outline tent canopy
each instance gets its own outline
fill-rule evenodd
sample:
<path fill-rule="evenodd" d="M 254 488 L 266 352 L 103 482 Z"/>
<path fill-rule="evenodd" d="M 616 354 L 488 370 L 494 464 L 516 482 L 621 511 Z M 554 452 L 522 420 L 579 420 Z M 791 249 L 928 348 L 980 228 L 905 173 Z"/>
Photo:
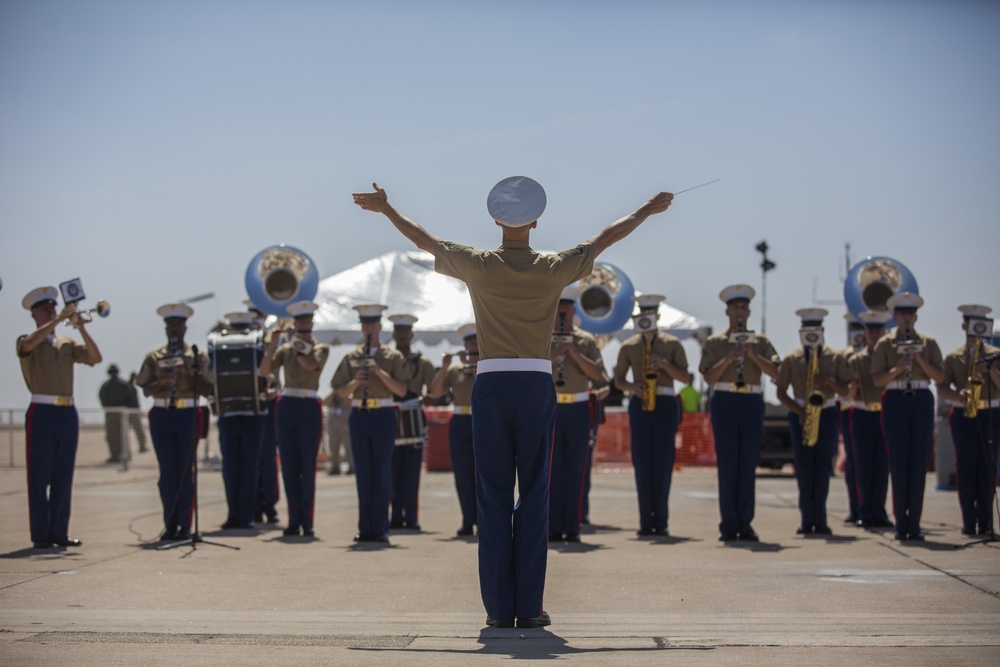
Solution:
<path fill-rule="evenodd" d="M 414 338 L 432 346 L 446 341 L 458 345 L 462 344 L 456 329 L 475 320 L 467 286 L 461 281 L 434 272 L 434 258 L 429 252 L 414 251 L 393 251 L 361 263 L 320 281 L 315 300 L 320 307 L 314 315 L 314 336 L 320 341 L 336 345 L 354 345 L 360 341 L 360 323 L 354 306 L 364 304 L 384 304 L 388 306 L 387 315 L 399 313 L 410 314 L 420 318 L 414 327 Z M 683 339 L 694 336 L 702 340 L 711 333 L 711 327 L 693 316 L 665 304 L 660 304 L 660 329 Z M 621 339 L 631 335 L 631 321 L 616 337 Z M 387 330 L 391 325 L 384 321 Z"/>

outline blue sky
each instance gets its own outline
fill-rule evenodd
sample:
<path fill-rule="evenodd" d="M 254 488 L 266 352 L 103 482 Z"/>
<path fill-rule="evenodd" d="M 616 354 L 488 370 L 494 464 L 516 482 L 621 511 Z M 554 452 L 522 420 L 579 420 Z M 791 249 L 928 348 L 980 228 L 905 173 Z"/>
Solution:
<path fill-rule="evenodd" d="M 407 243 L 383 219 L 355 208 L 349 195 L 378 180 L 398 207 L 438 236 L 492 248 L 499 238 L 485 211 L 486 192 L 501 177 L 525 173 L 547 189 L 549 204 L 532 242 L 539 249 L 571 246 L 633 209 L 658 190 L 678 190 L 719 177 L 721 182 L 679 196 L 674 207 L 601 256 L 624 269 L 641 291 L 665 293 L 670 303 L 724 329 L 720 288 L 738 281 L 761 287 L 756 243 L 766 238 L 778 268 L 768 275 L 767 329 L 781 354 L 798 345 L 795 309 L 842 297 L 846 242 L 855 262 L 868 254 L 895 257 L 911 269 L 927 302 L 917 328 L 937 337 L 946 351 L 961 343 L 957 305 L 977 301 L 1000 309 L 993 266 L 998 239 L 995 205 L 1000 169 L 1000 5 L 993 2 L 368 2 L 157 2 L 6 0 L 0 4 L 0 278 L 0 334 L 12 347 L 1 359 L 0 407 L 27 403 L 12 342 L 32 326 L 20 298 L 33 287 L 81 276 L 89 295 L 110 300 L 114 313 L 91 327 L 107 361 L 137 368 L 145 351 L 162 343 L 162 324 L 153 312 L 162 303 L 210 291 L 217 297 L 197 304 L 190 338 L 242 302 L 245 266 L 260 249 L 282 241 L 308 251 L 325 276 Z M 94 405 L 104 368 L 77 372 L 79 404 Z M 843 343 L 842 307 L 833 305 L 827 329 L 830 342 Z M 751 325 L 759 327 L 759 301 Z"/>

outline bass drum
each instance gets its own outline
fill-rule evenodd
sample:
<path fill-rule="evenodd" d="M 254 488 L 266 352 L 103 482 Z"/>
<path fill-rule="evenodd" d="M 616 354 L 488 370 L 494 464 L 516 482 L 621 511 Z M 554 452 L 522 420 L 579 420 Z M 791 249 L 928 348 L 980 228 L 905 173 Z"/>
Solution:
<path fill-rule="evenodd" d="M 260 414 L 264 411 L 265 401 L 266 380 L 258 375 L 264 347 L 262 331 L 252 331 L 246 334 L 238 333 L 209 333 L 207 351 L 216 375 L 214 408 L 218 416 L 254 415 Z"/>

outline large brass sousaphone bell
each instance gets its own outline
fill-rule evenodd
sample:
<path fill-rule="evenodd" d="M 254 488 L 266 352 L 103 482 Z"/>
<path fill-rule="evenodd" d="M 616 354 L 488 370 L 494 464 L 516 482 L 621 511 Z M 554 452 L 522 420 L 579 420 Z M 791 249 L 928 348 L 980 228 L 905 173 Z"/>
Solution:
<path fill-rule="evenodd" d="M 596 334 L 613 334 L 622 328 L 632 315 L 634 304 L 633 299 L 635 291 L 631 281 L 625 273 L 618 268 L 608 263 L 595 263 L 592 274 L 578 282 L 580 291 L 577 303 L 577 317 L 581 320 L 581 329 Z"/>
<path fill-rule="evenodd" d="M 874 257 L 870 256 L 850 269 L 844 284 L 844 295 L 846 304 L 850 313 L 857 317 L 860 313 L 868 311 L 888 311 L 887 301 L 898 292 L 911 292 L 919 295 L 917 283 L 913 275 L 901 262 L 887 257 Z"/>
<path fill-rule="evenodd" d="M 288 317 L 287 306 L 298 301 L 311 301 L 315 296 L 318 288 L 319 274 L 315 264 L 308 255 L 296 248 L 282 244 L 265 248 L 251 260 L 246 272 L 245 285 L 248 296 L 261 312 L 281 317 Z"/>

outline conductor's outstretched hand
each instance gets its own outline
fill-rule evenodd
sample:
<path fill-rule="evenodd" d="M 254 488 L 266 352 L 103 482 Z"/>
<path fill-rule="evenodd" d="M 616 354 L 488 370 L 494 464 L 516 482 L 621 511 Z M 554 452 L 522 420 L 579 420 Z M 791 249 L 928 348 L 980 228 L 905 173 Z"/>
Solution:
<path fill-rule="evenodd" d="M 374 212 L 385 213 L 389 208 L 386 192 L 378 186 L 377 183 L 373 183 L 374 192 L 368 193 L 353 193 L 354 202 L 363 209 Z"/>
<path fill-rule="evenodd" d="M 674 197 L 673 193 L 665 192 L 660 192 L 643 205 L 642 210 L 648 215 L 654 215 L 666 211 L 671 204 Z"/>

